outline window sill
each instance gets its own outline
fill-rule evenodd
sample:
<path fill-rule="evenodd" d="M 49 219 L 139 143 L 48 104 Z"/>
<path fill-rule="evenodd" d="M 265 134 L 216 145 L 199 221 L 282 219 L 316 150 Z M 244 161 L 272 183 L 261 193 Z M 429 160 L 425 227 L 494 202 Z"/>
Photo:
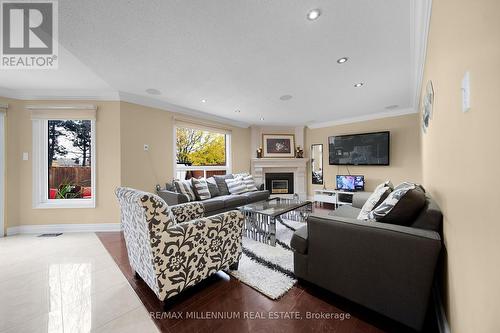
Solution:
<path fill-rule="evenodd" d="M 53 200 L 47 201 L 34 203 L 33 208 L 36 209 L 61 209 L 68 208 L 66 209 L 85 208 L 95 208 L 95 200 L 93 199 L 51 199 Z"/>

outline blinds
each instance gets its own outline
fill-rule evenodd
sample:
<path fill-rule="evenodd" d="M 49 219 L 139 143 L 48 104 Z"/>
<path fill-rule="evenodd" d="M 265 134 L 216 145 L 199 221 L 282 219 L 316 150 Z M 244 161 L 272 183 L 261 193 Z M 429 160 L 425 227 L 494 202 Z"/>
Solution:
<path fill-rule="evenodd" d="M 223 134 L 231 134 L 231 129 L 222 125 L 206 122 L 202 122 L 198 120 L 193 120 L 182 118 L 174 118 L 174 122 L 176 127 L 181 127 L 198 129 L 206 131 L 218 133 Z"/>
<path fill-rule="evenodd" d="M 31 119 L 34 120 L 95 120 L 96 118 L 97 106 L 93 105 L 31 105 L 26 107 L 26 109 L 31 111 Z"/>

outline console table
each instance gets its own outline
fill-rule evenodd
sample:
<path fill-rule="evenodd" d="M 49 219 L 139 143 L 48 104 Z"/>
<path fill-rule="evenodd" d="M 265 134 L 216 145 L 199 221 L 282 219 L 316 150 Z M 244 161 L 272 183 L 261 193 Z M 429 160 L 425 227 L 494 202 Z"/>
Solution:
<path fill-rule="evenodd" d="M 335 208 L 344 205 L 352 205 L 352 198 L 355 192 L 347 191 L 343 190 L 327 189 L 317 189 L 319 190 L 314 190 L 314 194 L 313 199 L 315 203 L 319 203 L 321 205 L 324 203 L 328 203 L 333 204 Z"/>

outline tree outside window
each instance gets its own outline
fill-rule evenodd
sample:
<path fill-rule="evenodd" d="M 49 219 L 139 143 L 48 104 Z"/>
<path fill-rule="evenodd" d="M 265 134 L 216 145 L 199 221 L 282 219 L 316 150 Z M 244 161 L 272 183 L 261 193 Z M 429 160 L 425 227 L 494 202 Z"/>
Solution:
<path fill-rule="evenodd" d="M 222 175 L 226 173 L 227 165 L 227 136 L 226 134 L 191 128 L 178 127 L 176 130 L 176 144 L 177 178 L 186 179 L 193 177 L 197 178 L 202 177 L 209 177 L 215 175 Z"/>
<path fill-rule="evenodd" d="M 91 183 L 91 120 L 48 120 L 48 179 L 49 199 L 88 199 L 92 198 Z"/>

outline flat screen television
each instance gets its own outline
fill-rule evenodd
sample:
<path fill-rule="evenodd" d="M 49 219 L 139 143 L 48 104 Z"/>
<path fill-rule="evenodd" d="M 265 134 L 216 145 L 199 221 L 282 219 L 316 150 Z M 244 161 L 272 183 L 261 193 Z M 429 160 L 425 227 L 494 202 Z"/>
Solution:
<path fill-rule="evenodd" d="M 336 178 L 336 190 L 355 191 L 364 191 L 364 176 L 360 175 L 337 175 Z"/>
<path fill-rule="evenodd" d="M 329 165 L 389 165 L 390 141 L 390 131 L 383 131 L 385 132 L 368 133 L 352 135 L 331 136 L 328 140 L 329 144 Z"/>

